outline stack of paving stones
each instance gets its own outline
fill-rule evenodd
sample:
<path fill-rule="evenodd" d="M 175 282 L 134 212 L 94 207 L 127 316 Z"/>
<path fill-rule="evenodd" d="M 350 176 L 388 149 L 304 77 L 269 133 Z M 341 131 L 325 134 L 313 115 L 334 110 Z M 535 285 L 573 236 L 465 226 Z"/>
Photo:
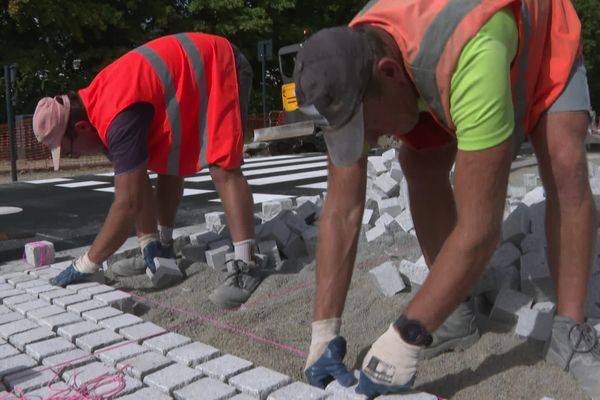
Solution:
<path fill-rule="evenodd" d="M 69 265 L 68 261 L 34 269 L 23 263 L 21 271 L 0 274 L 0 400 L 17 399 L 13 394 L 23 394 L 28 398 L 45 399 L 57 394 L 56 390 L 80 385 L 98 378 L 116 376 L 121 370 L 124 387 L 114 398 L 132 400 L 177 399 L 181 400 L 194 399 L 210 400 L 231 399 L 236 400 L 265 399 L 273 400 L 363 399 L 350 389 L 337 388 L 331 384 L 325 391 L 300 382 L 294 382 L 286 375 L 255 365 L 251 362 L 222 352 L 218 349 L 172 332 L 129 313 L 133 308 L 133 299 L 131 295 L 106 285 L 93 282 L 70 285 L 63 289 L 51 285 L 47 282 Z M 380 398 L 427 399 L 431 397 L 384 396 Z M 106 393 L 108 386 L 99 390 Z M 13 270 L 18 263 L 12 262 Z"/>
<path fill-rule="evenodd" d="M 323 203 L 323 196 L 302 196 L 295 199 L 285 199 L 266 202 L 262 203 L 262 212 L 255 217 L 255 230 L 258 252 L 256 256 L 261 262 L 265 268 L 279 271 L 284 268 L 288 260 L 296 261 L 306 258 L 314 258 L 315 254 L 318 231 L 317 224 Z M 213 212 L 205 214 L 206 223 L 203 229 L 189 236 L 190 243 L 184 246 L 181 250 L 183 257 L 194 262 L 204 262 L 216 270 L 232 270 L 234 256 L 233 247 L 225 221 L 224 212 Z"/>
<path fill-rule="evenodd" d="M 523 184 L 509 185 L 503 228 L 503 237 L 482 278 L 475 292 L 479 312 L 488 315 L 492 320 L 514 326 L 514 334 L 525 339 L 546 341 L 549 337 L 556 308 L 556 295 L 548 265 L 547 246 L 545 234 L 545 195 L 537 174 L 523 174 Z M 386 262 L 370 271 L 377 286 L 385 296 L 392 296 L 403 291 L 409 286 L 420 287 L 429 272 L 422 256 L 416 263 L 408 260 Z M 598 232 L 586 307 L 586 315 L 600 332 L 600 231 Z M 385 152 L 381 162 L 369 160 L 369 168 L 374 176 L 378 173 L 385 177 L 396 168 L 395 161 L 390 161 Z M 590 181 L 597 209 L 600 209 L 600 169 L 594 164 L 589 164 Z M 372 215 L 376 215 L 376 207 L 365 210 L 365 223 L 372 221 Z M 377 205 L 381 208 L 381 201 L 375 202 L 371 197 L 366 204 Z M 370 194 L 381 195 L 376 184 Z M 385 224 L 376 222 L 376 230 L 378 224 L 382 231 Z M 403 188 L 401 183 L 399 191 L 402 195 Z"/>

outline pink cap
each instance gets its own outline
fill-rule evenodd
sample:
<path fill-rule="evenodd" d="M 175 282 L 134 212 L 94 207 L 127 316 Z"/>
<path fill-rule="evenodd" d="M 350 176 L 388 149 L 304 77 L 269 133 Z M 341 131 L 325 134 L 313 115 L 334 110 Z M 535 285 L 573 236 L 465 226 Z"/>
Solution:
<path fill-rule="evenodd" d="M 67 95 L 53 97 L 45 97 L 39 101 L 36 107 L 33 118 L 33 130 L 37 140 L 50 148 L 53 160 L 54 169 L 58 171 L 60 158 L 60 145 L 67 128 L 70 111 L 70 102 Z M 57 99 L 62 99 L 62 105 Z"/>

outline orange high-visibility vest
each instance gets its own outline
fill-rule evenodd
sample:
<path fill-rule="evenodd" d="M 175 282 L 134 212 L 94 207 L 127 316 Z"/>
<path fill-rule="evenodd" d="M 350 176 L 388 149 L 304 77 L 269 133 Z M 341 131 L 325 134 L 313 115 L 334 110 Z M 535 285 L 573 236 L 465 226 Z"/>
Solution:
<path fill-rule="evenodd" d="M 79 91 L 91 124 L 96 128 L 105 146 L 107 145 L 107 131 L 111 123 L 120 112 L 134 103 L 145 102 L 153 104 L 154 112 L 148 140 L 148 169 L 158 173 L 179 176 L 192 175 L 206 166 L 215 164 L 227 169 L 238 167 L 242 159 L 243 136 L 235 59 L 232 46 L 225 38 L 201 33 L 183 33 L 162 37 L 149 42 L 127 53 L 102 70 L 88 87 Z M 211 145 L 215 142 L 229 145 Z M 214 139 L 220 134 L 219 140 Z"/>
<path fill-rule="evenodd" d="M 519 139 L 533 130 L 543 112 L 547 110 L 561 94 L 569 79 L 574 62 L 581 53 L 581 23 L 570 0 L 371 0 L 351 22 L 350 26 L 366 24 L 383 29 L 394 38 L 403 57 L 407 71 L 436 121 L 449 132 L 456 131 L 450 113 L 450 82 L 463 48 L 495 13 L 504 7 L 511 6 L 515 14 L 519 36 L 518 52 L 511 68 L 512 91 L 515 114 L 515 136 Z"/>

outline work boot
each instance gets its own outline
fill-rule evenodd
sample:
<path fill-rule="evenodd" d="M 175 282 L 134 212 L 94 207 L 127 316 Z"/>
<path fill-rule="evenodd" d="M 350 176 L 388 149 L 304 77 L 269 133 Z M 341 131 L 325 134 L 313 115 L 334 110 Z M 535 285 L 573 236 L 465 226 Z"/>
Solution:
<path fill-rule="evenodd" d="M 224 282 L 213 291 L 209 296 L 209 300 L 219 307 L 227 309 L 239 307 L 246 302 L 254 291 L 259 285 L 263 278 L 262 268 L 253 262 L 247 264 L 241 260 L 234 260 L 232 266 L 233 272 L 226 278 Z"/>
<path fill-rule="evenodd" d="M 547 344 L 545 358 L 548 363 L 556 365 L 560 368 L 571 373 L 583 390 L 593 399 L 600 399 L 600 343 L 598 337 L 598 333 L 589 322 L 579 323 L 565 317 L 557 316 L 554 319 L 551 336 Z"/>
<path fill-rule="evenodd" d="M 477 327 L 475 323 L 475 315 L 473 311 L 473 303 L 471 300 L 460 304 L 456 310 L 448 317 L 442 326 L 432 334 L 433 340 L 431 345 L 422 349 L 420 358 L 425 359 L 430 359 L 444 352 L 453 351 L 463 351 L 469 348 L 479 340 L 480 335 Z"/>
<path fill-rule="evenodd" d="M 341 336 L 337 336 L 329 342 L 325 351 L 318 360 L 304 371 L 309 384 L 324 389 L 328 383 L 335 379 L 344 387 L 349 387 L 356 383 L 356 379 L 352 373 L 348 370 L 343 362 L 346 352 L 347 345 L 345 339 Z"/>

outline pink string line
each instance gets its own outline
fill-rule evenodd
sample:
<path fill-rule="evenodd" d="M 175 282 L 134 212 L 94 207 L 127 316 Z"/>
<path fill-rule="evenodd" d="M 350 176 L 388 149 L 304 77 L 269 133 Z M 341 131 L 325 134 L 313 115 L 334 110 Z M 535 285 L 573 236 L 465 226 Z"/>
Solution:
<path fill-rule="evenodd" d="M 218 328 L 230 331 L 255 340 L 289 352 L 304 358 L 306 358 L 308 354 L 304 351 L 296 347 L 279 342 L 256 334 L 250 331 L 239 328 L 230 324 L 225 323 L 213 318 L 196 313 L 188 310 L 163 303 L 135 293 L 128 293 L 133 297 L 145 303 L 149 303 L 174 312 L 194 318 L 194 319 L 206 322 Z"/>
<path fill-rule="evenodd" d="M 68 367 L 74 363 L 94 356 L 98 354 L 125 346 L 139 341 L 143 341 L 175 331 L 184 327 L 197 324 L 196 320 L 185 321 L 157 334 L 149 335 L 140 339 L 134 339 L 114 344 L 96 351 L 91 354 L 79 357 L 35 371 L 24 370 L 22 374 L 17 374 L 16 377 L 23 379 L 28 377 L 37 375 L 48 370 L 54 372 L 55 376 L 51 382 L 47 386 L 49 390 L 59 392 L 59 395 L 54 395 L 46 400 L 99 400 L 110 399 L 122 391 L 125 386 L 123 373 L 129 366 L 125 365 L 114 373 L 110 374 L 104 374 L 80 385 L 76 385 L 76 369 L 73 367 L 73 383 L 62 389 L 52 387 L 53 384 L 60 383 L 59 379 L 62 374 Z M 17 386 L 7 396 L 0 397 L 0 400 L 13 400 L 17 399 L 26 400 L 34 400 L 33 398 L 29 398 L 21 388 Z M 112 388 L 106 392 L 101 393 L 97 393 L 98 388 L 112 383 L 117 383 L 116 387 Z M 70 392 L 76 392 L 72 396 Z"/>

